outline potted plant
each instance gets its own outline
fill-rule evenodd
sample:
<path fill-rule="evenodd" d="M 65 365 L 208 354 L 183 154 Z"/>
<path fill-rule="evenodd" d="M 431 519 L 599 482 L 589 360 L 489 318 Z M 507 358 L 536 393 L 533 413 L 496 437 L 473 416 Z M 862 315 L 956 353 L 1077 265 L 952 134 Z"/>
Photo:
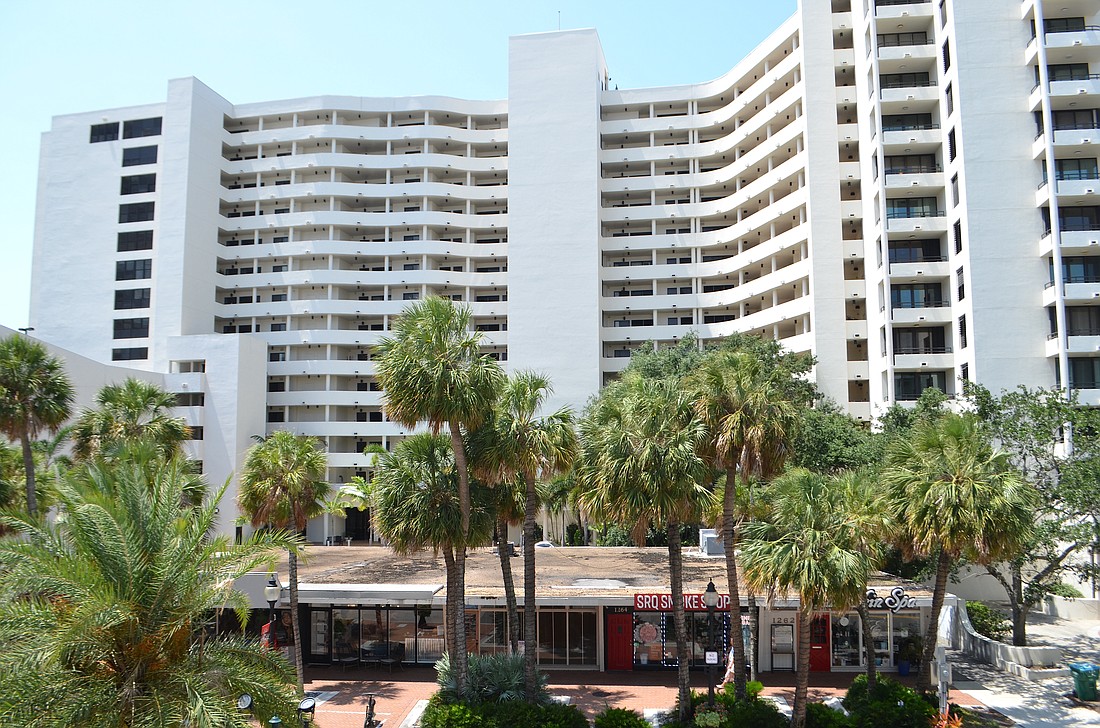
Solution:
<path fill-rule="evenodd" d="M 919 636 L 914 635 L 904 638 L 899 645 L 897 655 L 897 664 L 899 676 L 909 676 L 912 665 L 920 661 L 923 651 L 922 639 Z"/>

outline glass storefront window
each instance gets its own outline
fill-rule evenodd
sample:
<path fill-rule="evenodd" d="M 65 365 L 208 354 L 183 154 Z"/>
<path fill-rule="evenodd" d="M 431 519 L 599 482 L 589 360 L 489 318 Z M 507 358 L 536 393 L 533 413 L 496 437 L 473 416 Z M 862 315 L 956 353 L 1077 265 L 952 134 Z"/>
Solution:
<path fill-rule="evenodd" d="M 305 639 L 308 643 L 310 655 L 315 658 L 328 659 L 330 654 L 329 644 L 329 611 L 325 609 L 311 609 L 309 613 L 308 633 Z"/>
<path fill-rule="evenodd" d="M 538 645 L 537 660 L 540 665 L 568 665 L 568 641 L 566 613 L 562 611 L 538 610 Z"/>
<path fill-rule="evenodd" d="M 432 664 L 439 660 L 445 650 L 445 625 L 444 610 L 426 605 L 416 607 L 417 617 L 416 635 L 417 645 L 416 662 Z"/>
<path fill-rule="evenodd" d="M 361 659 L 366 662 L 376 662 L 389 657 L 388 628 L 385 608 L 364 608 L 360 610 L 361 620 Z M 341 610 L 334 609 L 334 614 Z"/>
<path fill-rule="evenodd" d="M 358 662 L 359 658 L 360 647 L 359 610 L 355 608 L 345 609 L 333 608 L 332 613 L 333 636 L 332 651 L 333 662 L 344 663 Z"/>
<path fill-rule="evenodd" d="M 871 616 L 868 620 L 872 637 L 875 656 L 876 666 L 883 667 L 892 664 L 891 659 L 891 651 L 889 635 L 888 615 L 883 614 L 875 616 Z"/>
<path fill-rule="evenodd" d="M 920 613 L 912 613 L 901 613 L 892 615 L 892 645 L 893 659 L 890 664 L 897 665 L 897 655 L 902 645 L 911 638 L 920 638 Z"/>
<path fill-rule="evenodd" d="M 503 610 L 497 610 L 481 609 L 479 614 L 478 651 L 482 655 L 505 654 L 509 651 L 509 641 L 507 625 L 507 612 Z"/>
<path fill-rule="evenodd" d="M 841 614 L 833 613 L 831 621 L 832 667 L 859 667 L 862 663 L 862 657 L 860 627 L 860 622 L 858 614 Z"/>
<path fill-rule="evenodd" d="M 662 640 L 662 613 L 656 613 L 634 612 L 634 658 L 635 664 L 643 666 L 660 664 L 663 655 Z"/>
<path fill-rule="evenodd" d="M 595 610 L 569 610 L 568 615 L 568 634 L 569 648 L 568 659 L 570 665 L 595 665 L 597 661 L 596 648 L 596 627 L 597 619 Z"/>
<path fill-rule="evenodd" d="M 395 609 L 391 608 L 388 612 L 389 623 L 388 640 L 388 658 L 400 661 L 414 660 L 416 646 L 415 642 L 417 617 L 415 609 Z"/>

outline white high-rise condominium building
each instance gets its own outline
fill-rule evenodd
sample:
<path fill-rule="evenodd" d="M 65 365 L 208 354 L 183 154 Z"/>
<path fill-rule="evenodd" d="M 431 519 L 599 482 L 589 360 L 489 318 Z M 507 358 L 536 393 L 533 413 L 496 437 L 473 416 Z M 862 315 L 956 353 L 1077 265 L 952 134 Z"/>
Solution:
<path fill-rule="evenodd" d="M 968 377 L 993 388 L 1068 383 L 1089 404 L 1100 404 L 1100 79 L 1100 4 L 1095 0 L 803 0 L 799 11 L 722 78 L 689 86 L 621 90 L 613 86 L 595 30 L 517 36 L 510 41 L 508 99 L 320 97 L 235 106 L 193 78 L 171 81 L 164 103 L 57 117 L 42 143 L 31 324 L 42 339 L 91 358 L 164 373 L 202 435 L 194 450 L 215 479 L 235 470 L 251 435 L 284 427 L 325 440 L 334 484 L 367 470 L 366 444 L 389 446 L 406 431 L 385 417 L 370 350 L 409 301 L 440 295 L 470 305 L 489 352 L 511 369 L 535 368 L 551 376 L 558 400 L 579 407 L 641 347 L 672 342 L 694 332 L 707 341 L 738 331 L 759 334 L 815 356 L 819 388 L 858 418 L 870 419 L 893 401 L 912 401 L 927 386 L 954 393 Z M 360 516 L 330 527 L 364 535 Z"/>

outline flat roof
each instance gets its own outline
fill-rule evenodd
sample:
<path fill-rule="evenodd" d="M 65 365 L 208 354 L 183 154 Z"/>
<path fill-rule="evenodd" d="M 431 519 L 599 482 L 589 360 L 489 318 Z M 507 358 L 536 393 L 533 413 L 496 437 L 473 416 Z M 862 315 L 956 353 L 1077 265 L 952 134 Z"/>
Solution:
<path fill-rule="evenodd" d="M 398 554 L 385 545 L 360 546 L 309 546 L 298 567 L 303 601 L 314 603 L 390 602 L 442 600 L 445 595 L 445 565 L 442 555 L 426 551 L 408 555 Z M 632 605 L 635 594 L 666 594 L 670 592 L 667 547 L 556 547 L 536 549 L 536 595 L 540 604 L 603 605 Z M 504 593 L 499 556 L 490 548 L 470 549 L 466 562 L 466 592 L 468 604 L 504 602 Z M 683 549 L 684 593 L 703 593 L 711 579 L 720 593 L 726 593 L 726 572 L 724 556 L 704 556 L 695 546 Z M 887 574 L 875 573 L 869 586 L 885 597 L 893 587 L 903 586 L 907 594 L 923 601 L 931 598 L 931 591 L 924 586 Z M 518 597 L 523 595 L 523 559 L 519 554 L 509 560 Z M 771 595 L 777 606 L 791 603 L 784 595 Z M 743 582 L 740 586 L 742 598 L 746 592 Z"/>

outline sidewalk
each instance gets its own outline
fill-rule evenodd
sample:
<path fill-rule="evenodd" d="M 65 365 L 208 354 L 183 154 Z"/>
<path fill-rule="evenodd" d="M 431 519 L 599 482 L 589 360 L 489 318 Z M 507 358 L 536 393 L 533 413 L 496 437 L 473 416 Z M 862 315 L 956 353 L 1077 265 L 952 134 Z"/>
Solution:
<path fill-rule="evenodd" d="M 342 671 L 336 668 L 308 668 L 306 690 L 319 692 L 315 724 L 321 728 L 359 728 L 363 725 L 368 693 L 376 695 L 376 718 L 385 720 L 385 728 L 396 728 L 419 700 L 429 698 L 436 690 L 434 670 L 428 667 L 417 667 L 389 672 L 376 668 Z M 550 694 L 567 697 L 591 719 L 608 706 L 632 709 L 642 713 L 647 710 L 669 710 L 675 705 L 677 693 L 675 672 L 630 672 L 548 671 Z M 833 696 L 843 696 L 857 673 L 816 673 L 811 677 L 810 700 L 820 701 Z M 783 698 L 788 704 L 793 703 L 795 675 L 788 671 L 762 674 L 765 696 Z M 953 690 L 949 699 L 964 706 L 985 702 L 972 695 Z M 695 691 L 707 691 L 707 674 L 692 672 L 691 685 Z"/>

